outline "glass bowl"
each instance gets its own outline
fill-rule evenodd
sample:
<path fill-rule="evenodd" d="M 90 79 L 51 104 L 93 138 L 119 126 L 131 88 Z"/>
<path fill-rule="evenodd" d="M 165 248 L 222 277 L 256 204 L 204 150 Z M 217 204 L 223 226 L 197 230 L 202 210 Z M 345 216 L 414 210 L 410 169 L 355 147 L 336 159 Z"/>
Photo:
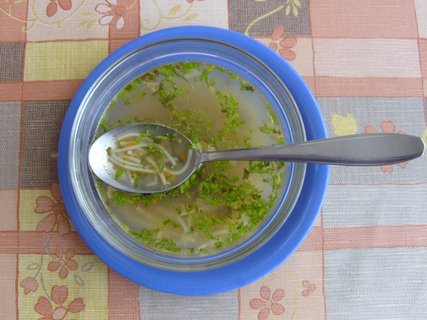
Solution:
<path fill-rule="evenodd" d="M 226 68 L 251 82 L 267 99 L 279 119 L 286 143 L 297 143 L 326 136 L 324 125 L 316 103 L 307 86 L 289 64 L 263 45 L 255 40 L 234 32 L 210 27 L 178 27 L 158 31 L 132 41 L 109 56 L 90 74 L 77 93 L 67 112 L 61 132 L 58 161 L 60 182 L 65 204 L 76 229 L 93 251 L 113 269 L 139 284 L 162 291 L 183 294 L 209 294 L 236 288 L 255 280 L 275 267 L 293 252 L 309 231 L 319 211 L 327 183 L 328 167 L 324 165 L 310 165 L 291 163 L 286 164 L 282 189 L 273 209 L 251 235 L 236 245 L 211 255 L 196 257 L 185 257 L 156 253 L 138 243 L 121 228 L 109 214 L 98 195 L 95 181 L 88 167 L 88 151 L 103 115 L 112 100 L 123 87 L 136 77 L 161 65 L 185 61 L 194 61 L 214 64 Z"/>

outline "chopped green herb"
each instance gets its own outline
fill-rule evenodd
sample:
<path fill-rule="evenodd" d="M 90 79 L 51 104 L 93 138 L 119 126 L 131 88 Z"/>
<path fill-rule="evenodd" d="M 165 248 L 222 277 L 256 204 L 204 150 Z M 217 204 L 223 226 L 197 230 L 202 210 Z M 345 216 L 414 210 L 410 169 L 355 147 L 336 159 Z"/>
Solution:
<path fill-rule="evenodd" d="M 220 66 L 216 66 L 216 69 L 221 72 L 224 73 L 228 71 L 224 68 Z"/>
<path fill-rule="evenodd" d="M 217 147 L 222 144 L 225 140 L 229 140 L 231 136 L 235 136 L 237 132 L 241 127 L 244 123 L 240 116 L 239 109 L 239 104 L 237 100 L 233 95 L 229 94 L 225 94 L 218 90 L 215 90 L 215 94 L 218 98 L 221 106 L 221 111 L 226 115 L 226 119 L 224 123 L 224 127 L 218 132 L 216 136 L 212 138 L 211 144 Z"/>
<path fill-rule="evenodd" d="M 112 129 L 111 126 L 110 126 L 106 124 L 106 120 L 105 117 L 103 117 L 100 122 L 99 125 L 101 129 L 102 129 L 104 133 L 110 131 Z"/>
<path fill-rule="evenodd" d="M 243 81 L 242 80 L 240 88 L 242 91 L 246 91 L 255 92 L 255 89 L 250 83 Z"/>
<path fill-rule="evenodd" d="M 158 249 L 163 249 L 167 251 L 177 253 L 181 252 L 181 248 L 177 247 L 175 242 L 171 239 L 163 237 L 159 238 L 157 236 L 162 229 L 163 228 L 151 229 L 142 228 L 139 233 L 133 230 L 129 230 L 130 233 L 137 238 L 141 239 L 142 241 L 148 245 Z"/>
<path fill-rule="evenodd" d="M 195 62 L 184 62 L 175 65 L 185 74 L 188 74 L 195 71 L 196 70 L 201 66 L 201 63 Z"/>
<path fill-rule="evenodd" d="M 123 168 L 119 167 L 116 170 L 114 179 L 117 181 L 120 180 L 124 172 Z"/>
<path fill-rule="evenodd" d="M 252 146 L 252 144 L 250 142 L 250 137 L 245 136 L 244 138 L 243 136 L 243 143 L 246 149 L 247 148 L 251 148 Z"/>
<path fill-rule="evenodd" d="M 139 177 L 135 177 L 137 178 L 134 180 L 134 187 L 138 189 L 140 186 L 140 181 Z"/>

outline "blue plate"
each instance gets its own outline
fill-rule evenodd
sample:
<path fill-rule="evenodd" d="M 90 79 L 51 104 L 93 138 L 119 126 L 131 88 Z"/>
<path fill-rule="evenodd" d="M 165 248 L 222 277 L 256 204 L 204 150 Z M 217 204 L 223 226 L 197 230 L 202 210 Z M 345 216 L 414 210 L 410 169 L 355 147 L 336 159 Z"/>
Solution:
<path fill-rule="evenodd" d="M 289 217 L 277 233 L 264 245 L 256 251 L 240 260 L 229 265 L 204 271 L 194 271 L 188 272 L 157 269 L 143 264 L 129 258 L 118 251 L 105 241 L 88 222 L 77 202 L 68 173 L 69 163 L 69 144 L 73 122 L 80 104 L 93 83 L 115 62 L 141 46 L 160 41 L 186 37 L 196 37 L 215 40 L 237 46 L 261 60 L 279 76 L 289 90 L 299 108 L 308 140 L 326 138 L 326 132 L 323 120 L 318 106 L 307 85 L 297 72 L 281 57 L 259 42 L 236 32 L 210 27 L 190 26 L 160 30 L 133 40 L 110 55 L 88 76 L 78 91 L 67 111 L 60 135 L 58 163 L 59 178 L 65 205 L 75 227 L 88 246 L 110 267 L 127 278 L 146 287 L 165 292 L 188 295 L 207 295 L 231 290 L 251 283 L 274 269 L 296 250 L 312 228 L 319 211 L 327 188 L 329 169 L 327 165 L 307 165 L 305 178 L 299 199 Z"/>

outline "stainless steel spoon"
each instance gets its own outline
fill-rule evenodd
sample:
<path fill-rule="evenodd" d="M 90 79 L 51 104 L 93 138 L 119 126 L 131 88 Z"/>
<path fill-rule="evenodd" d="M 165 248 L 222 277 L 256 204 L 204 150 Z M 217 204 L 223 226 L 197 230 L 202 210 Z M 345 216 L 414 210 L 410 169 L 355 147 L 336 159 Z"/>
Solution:
<path fill-rule="evenodd" d="M 425 147 L 423 140 L 419 137 L 409 135 L 393 134 L 366 134 L 354 135 L 311 141 L 302 143 L 271 146 L 258 148 L 229 150 L 210 152 L 193 152 L 190 161 L 190 165 L 186 171 L 177 177 L 171 184 L 161 188 L 157 186 L 147 187 L 141 186 L 136 188 L 124 180 L 114 180 L 115 172 L 113 166 L 108 159 L 107 148 L 116 146 L 116 137 L 126 133 L 139 133 L 148 131 L 154 136 L 172 134 L 182 138 L 180 147 L 188 150 L 193 147 L 191 141 L 183 134 L 169 127 L 157 124 L 139 123 L 122 126 L 109 131 L 98 138 L 92 145 L 89 151 L 89 164 L 94 174 L 104 182 L 118 189 L 130 192 L 141 193 L 148 193 L 163 192 L 178 186 L 188 179 L 199 166 L 206 162 L 224 160 L 257 160 L 298 162 L 311 163 L 321 163 L 350 166 L 375 166 L 402 162 L 417 158 L 423 154 Z"/>

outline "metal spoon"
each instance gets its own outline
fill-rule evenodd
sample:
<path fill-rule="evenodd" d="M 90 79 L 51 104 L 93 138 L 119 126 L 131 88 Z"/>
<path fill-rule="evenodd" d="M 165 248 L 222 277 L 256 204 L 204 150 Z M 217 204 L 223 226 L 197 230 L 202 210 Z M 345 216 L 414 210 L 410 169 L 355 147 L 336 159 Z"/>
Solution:
<path fill-rule="evenodd" d="M 89 164 L 94 174 L 104 182 L 118 189 L 130 192 L 141 193 L 148 193 L 163 192 L 178 186 L 188 179 L 199 166 L 206 162 L 224 160 L 252 160 L 285 161 L 312 163 L 321 163 L 350 166 L 375 166 L 402 162 L 417 158 L 423 154 L 425 147 L 423 140 L 419 137 L 409 135 L 393 134 L 366 134 L 354 135 L 318 140 L 314 140 L 302 143 L 272 146 L 257 148 L 207 152 L 193 151 L 190 161 L 190 165 L 186 171 L 180 175 L 170 184 L 162 188 L 158 186 L 146 187 L 142 186 L 135 188 L 123 179 L 118 181 L 114 179 L 115 173 L 113 166 L 108 159 L 107 148 L 116 146 L 116 137 L 126 133 L 139 133 L 149 131 L 153 136 L 173 134 L 181 138 L 182 142 L 179 147 L 188 150 L 193 147 L 191 141 L 183 134 L 169 127 L 157 124 L 139 123 L 122 126 L 109 131 L 98 138 L 92 145 L 89 151 Z"/>

